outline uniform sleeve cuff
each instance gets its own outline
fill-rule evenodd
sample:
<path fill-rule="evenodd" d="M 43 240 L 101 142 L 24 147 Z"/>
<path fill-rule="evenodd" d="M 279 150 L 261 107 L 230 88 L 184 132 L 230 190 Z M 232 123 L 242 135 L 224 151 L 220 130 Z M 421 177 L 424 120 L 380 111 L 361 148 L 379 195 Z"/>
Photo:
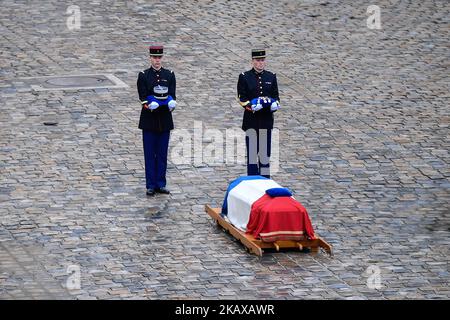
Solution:
<path fill-rule="evenodd" d="M 246 100 L 248 101 L 241 102 L 243 101 L 239 101 L 239 102 L 242 107 L 246 107 L 249 103 L 250 105 L 250 101 Z"/>

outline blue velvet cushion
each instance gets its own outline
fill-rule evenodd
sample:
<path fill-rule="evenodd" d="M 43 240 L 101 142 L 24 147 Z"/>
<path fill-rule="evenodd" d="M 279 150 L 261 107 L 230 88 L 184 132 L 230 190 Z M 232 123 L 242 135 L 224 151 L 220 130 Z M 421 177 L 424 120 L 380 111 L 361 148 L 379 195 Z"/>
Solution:
<path fill-rule="evenodd" d="M 292 194 L 289 189 L 285 188 L 272 188 L 266 190 L 266 194 L 267 194 L 272 197 L 288 197 L 292 196 Z"/>

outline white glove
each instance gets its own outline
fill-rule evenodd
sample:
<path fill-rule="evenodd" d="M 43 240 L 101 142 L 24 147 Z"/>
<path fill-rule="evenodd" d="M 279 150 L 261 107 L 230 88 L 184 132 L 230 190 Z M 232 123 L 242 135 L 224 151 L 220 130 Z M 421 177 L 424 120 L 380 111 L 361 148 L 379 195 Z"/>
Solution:
<path fill-rule="evenodd" d="M 168 104 L 169 110 L 172 111 L 174 110 L 177 104 L 175 100 L 171 100 Z"/>
<path fill-rule="evenodd" d="M 156 102 L 154 101 L 150 103 L 149 106 L 150 110 L 154 110 L 158 108 L 159 106 L 160 105 Z"/>
<path fill-rule="evenodd" d="M 272 103 L 271 106 L 271 111 L 273 111 L 273 112 L 278 110 L 280 107 L 279 103 L 276 101 Z"/>
<path fill-rule="evenodd" d="M 252 111 L 255 112 L 261 110 L 263 107 L 261 103 L 260 102 L 260 98 L 259 100 L 258 98 L 257 103 L 256 105 L 252 105 Z"/>

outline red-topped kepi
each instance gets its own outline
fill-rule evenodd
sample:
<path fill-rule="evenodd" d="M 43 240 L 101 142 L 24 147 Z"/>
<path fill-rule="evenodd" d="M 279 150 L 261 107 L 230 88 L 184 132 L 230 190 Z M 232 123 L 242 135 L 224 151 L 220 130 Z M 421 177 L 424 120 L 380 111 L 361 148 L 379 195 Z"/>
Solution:
<path fill-rule="evenodd" d="M 163 56 L 163 46 L 161 45 L 153 45 L 149 47 L 149 52 L 150 56 Z"/>

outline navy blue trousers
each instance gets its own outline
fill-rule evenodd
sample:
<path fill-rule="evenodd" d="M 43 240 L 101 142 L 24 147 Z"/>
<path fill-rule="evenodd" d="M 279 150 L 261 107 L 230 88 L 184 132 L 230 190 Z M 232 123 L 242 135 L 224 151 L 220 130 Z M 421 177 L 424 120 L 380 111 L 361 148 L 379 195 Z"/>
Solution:
<path fill-rule="evenodd" d="M 272 129 L 247 129 L 246 132 L 246 139 L 247 161 L 247 175 L 260 175 L 265 177 L 270 178 L 270 166 L 271 144 L 271 133 Z"/>
<path fill-rule="evenodd" d="M 143 138 L 144 152 L 145 166 L 146 188 L 149 189 L 154 189 L 161 188 L 166 186 L 166 177 L 167 163 L 168 147 L 170 135 L 170 131 L 158 132 L 147 131 L 143 130 Z"/>

